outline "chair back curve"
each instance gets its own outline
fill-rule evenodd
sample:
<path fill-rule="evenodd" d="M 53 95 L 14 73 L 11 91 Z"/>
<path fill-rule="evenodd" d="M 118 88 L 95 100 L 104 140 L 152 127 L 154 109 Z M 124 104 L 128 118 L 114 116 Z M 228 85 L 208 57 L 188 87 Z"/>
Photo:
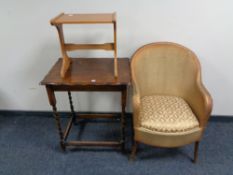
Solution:
<path fill-rule="evenodd" d="M 185 98 L 187 90 L 200 80 L 200 64 L 196 55 L 192 51 L 185 47 L 181 45 L 175 43 L 167 42 L 160 42 L 148 44 L 138 49 L 133 56 L 131 61 L 132 79 L 135 91 L 142 97 L 144 96 L 157 94 L 162 95 L 170 95 L 179 96 Z"/>

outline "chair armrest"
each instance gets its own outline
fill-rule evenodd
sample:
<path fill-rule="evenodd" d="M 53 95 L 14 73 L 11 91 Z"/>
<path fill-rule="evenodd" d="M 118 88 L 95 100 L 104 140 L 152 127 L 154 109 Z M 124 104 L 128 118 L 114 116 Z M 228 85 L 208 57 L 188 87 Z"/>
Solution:
<path fill-rule="evenodd" d="M 140 98 L 139 94 L 134 94 L 133 97 L 132 101 L 133 105 L 133 121 L 134 127 L 138 127 L 139 125 L 139 119 L 140 109 L 140 105 L 141 101 L 140 103 Z"/>
<path fill-rule="evenodd" d="M 207 123 L 211 113 L 213 104 L 212 99 L 209 93 L 200 80 L 196 85 L 192 86 L 192 88 L 186 94 L 186 99 L 192 109 L 194 113 L 197 117 L 199 121 L 200 125 L 200 127 L 206 127 Z"/>

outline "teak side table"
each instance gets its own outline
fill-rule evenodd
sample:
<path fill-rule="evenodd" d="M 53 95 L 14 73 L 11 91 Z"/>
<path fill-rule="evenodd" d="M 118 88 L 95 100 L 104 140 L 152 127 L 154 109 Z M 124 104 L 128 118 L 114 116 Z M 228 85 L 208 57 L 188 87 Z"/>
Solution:
<path fill-rule="evenodd" d="M 116 19 L 116 15 L 115 13 L 101 14 L 67 14 L 61 13 L 50 21 L 52 25 L 56 26 L 56 27 L 58 31 L 61 49 L 63 60 L 62 66 L 60 72 L 61 77 L 65 77 L 65 75 L 69 68 L 71 63 L 71 59 L 69 58 L 67 53 L 68 51 L 81 50 L 93 49 L 110 50 L 114 51 L 114 75 L 116 79 L 118 76 L 118 70 L 117 65 L 118 67 L 117 58 L 117 34 L 116 30 L 117 26 Z M 63 24 L 113 24 L 114 43 L 96 44 L 81 44 L 65 43 L 65 41 L 63 31 Z"/>
<path fill-rule="evenodd" d="M 55 118 L 57 127 L 59 133 L 61 149 L 65 150 L 66 146 L 112 146 L 121 147 L 122 151 L 124 150 L 125 134 L 124 132 L 125 128 L 125 111 L 127 95 L 127 88 L 131 81 L 129 58 L 118 58 L 118 70 L 119 74 L 117 79 L 112 76 L 112 67 L 114 63 L 113 59 L 105 58 L 70 58 L 72 62 L 70 69 L 68 69 L 67 74 L 64 79 L 60 75 L 60 70 L 62 66 L 62 59 L 59 59 L 49 72 L 41 82 L 41 85 L 45 85 L 47 91 L 49 102 L 53 109 L 53 114 Z M 100 114 L 80 114 L 75 112 L 72 100 L 71 91 L 110 91 L 121 92 L 121 114 L 120 118 L 121 134 L 120 140 L 116 141 L 78 141 L 76 140 L 72 141 L 68 141 L 68 136 L 70 132 L 72 125 L 76 123 L 76 120 L 82 119 L 103 118 L 114 118 L 114 115 L 110 114 L 107 114 L 100 116 Z M 55 92 L 60 91 L 68 92 L 68 94 L 71 112 L 71 116 L 67 125 L 65 129 L 62 128 L 59 114 L 57 110 Z"/>

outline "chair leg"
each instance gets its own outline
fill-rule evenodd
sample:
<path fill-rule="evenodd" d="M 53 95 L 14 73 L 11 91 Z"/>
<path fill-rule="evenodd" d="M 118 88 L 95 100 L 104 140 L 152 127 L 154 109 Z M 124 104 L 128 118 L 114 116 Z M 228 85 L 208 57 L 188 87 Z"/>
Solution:
<path fill-rule="evenodd" d="M 199 145 L 199 141 L 195 142 L 194 154 L 194 158 L 193 162 L 196 163 L 198 158 L 198 151 Z"/>
<path fill-rule="evenodd" d="M 130 158 L 131 161 L 135 160 L 136 156 L 137 149 L 138 143 L 135 141 L 134 140 L 134 144 L 133 144 L 131 153 Z"/>

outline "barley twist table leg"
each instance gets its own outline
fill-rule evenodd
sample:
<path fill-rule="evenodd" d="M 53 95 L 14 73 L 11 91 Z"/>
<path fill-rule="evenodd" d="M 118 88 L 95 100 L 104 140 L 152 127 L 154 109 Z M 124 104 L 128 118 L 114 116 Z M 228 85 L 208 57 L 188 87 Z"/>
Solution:
<path fill-rule="evenodd" d="M 121 104 L 122 108 L 121 115 L 121 149 L 123 153 L 125 150 L 125 111 L 126 105 L 127 91 L 127 87 L 126 87 L 122 90 L 121 95 Z"/>
<path fill-rule="evenodd" d="M 76 123 L 76 115 L 74 109 L 72 98 L 71 93 L 72 92 L 68 91 L 69 102 L 72 115 L 72 121 L 75 125 Z"/>
<path fill-rule="evenodd" d="M 59 113 L 58 115 L 56 104 L 56 100 L 55 96 L 54 91 L 50 86 L 46 86 L 47 94 L 48 94 L 49 102 L 53 109 L 53 114 L 56 121 L 56 125 L 59 133 L 60 141 L 60 145 L 63 151 L 65 151 L 64 137 L 61 125 L 60 118 Z"/>
<path fill-rule="evenodd" d="M 56 121 L 56 123 L 59 133 L 60 141 L 60 145 L 63 151 L 65 151 L 64 137 L 63 132 L 61 126 L 60 117 L 57 111 L 56 105 L 54 105 L 52 106 L 53 110 L 53 114 Z"/>

